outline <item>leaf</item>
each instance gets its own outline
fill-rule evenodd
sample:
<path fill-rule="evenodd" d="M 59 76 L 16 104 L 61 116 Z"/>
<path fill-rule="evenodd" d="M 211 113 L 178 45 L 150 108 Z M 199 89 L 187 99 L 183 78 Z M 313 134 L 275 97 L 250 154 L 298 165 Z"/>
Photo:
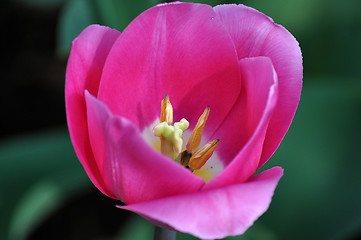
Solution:
<path fill-rule="evenodd" d="M 361 226 L 361 193 L 360 189 L 361 181 L 359 174 L 361 167 L 360 135 L 361 131 L 361 82 L 356 79 L 336 78 L 328 77 L 328 78 L 316 80 L 306 78 L 299 108 L 289 132 L 274 156 L 269 162 L 284 167 L 285 173 L 277 189 L 269 211 L 259 220 L 283 239 L 343 239 L 359 230 Z M 264 167 L 269 168 L 270 165 Z"/>
<path fill-rule="evenodd" d="M 152 224 L 141 217 L 135 214 L 132 214 L 132 216 L 128 222 L 125 226 L 123 226 L 122 230 L 115 239 L 113 240 L 118 239 L 137 240 L 150 239 L 153 234 L 154 230 L 154 226 Z"/>
<path fill-rule="evenodd" d="M 137 16 L 142 12 L 158 3 L 154 0 L 106 0 L 108 1 L 100 0 L 68 0 L 66 3 L 61 13 L 59 21 L 57 45 L 57 53 L 59 57 L 66 57 L 69 53 L 72 40 L 80 34 L 83 29 L 92 24 L 99 24 L 111 27 L 121 31 Z"/>
<path fill-rule="evenodd" d="M 80 175 L 78 170 L 72 172 L 68 171 L 62 173 L 57 176 L 53 176 L 40 180 L 32 186 L 22 196 L 15 209 L 11 219 L 9 231 L 9 239 L 13 240 L 27 239 L 27 236 L 37 227 L 52 213 L 59 208 L 69 199 L 79 194 L 79 190 L 84 186 L 89 185 L 85 182 L 89 180 Z"/>
<path fill-rule="evenodd" d="M 46 216 L 68 199 L 82 192 L 78 190 L 91 185 L 76 157 L 73 149 L 66 129 L 61 129 L 45 132 L 41 132 L 31 135 L 16 137 L 0 143 L 0 209 L 2 221 L 0 223 L 0 239 L 6 239 L 8 234 L 14 239 L 24 239 L 27 234 Z"/>
<path fill-rule="evenodd" d="M 57 31 L 57 55 L 60 57 L 66 57 L 69 53 L 72 40 L 79 35 L 84 28 L 91 24 L 100 22 L 96 18 L 95 14 L 92 9 L 90 3 L 92 1 L 84 0 L 68 0 L 65 4 L 59 18 L 59 25 Z"/>

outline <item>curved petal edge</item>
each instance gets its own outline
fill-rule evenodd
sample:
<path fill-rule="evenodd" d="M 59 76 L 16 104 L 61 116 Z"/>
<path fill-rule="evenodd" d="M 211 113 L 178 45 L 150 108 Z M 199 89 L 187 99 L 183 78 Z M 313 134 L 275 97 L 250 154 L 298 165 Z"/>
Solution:
<path fill-rule="evenodd" d="M 268 128 L 270 119 L 273 113 L 278 97 L 278 86 L 277 75 L 273 67 L 271 60 L 267 57 L 242 58 L 239 63 L 242 80 L 242 91 L 233 109 L 219 129 L 215 136 L 219 137 L 222 145 L 219 146 L 219 152 L 217 152 L 226 165 L 225 169 L 218 175 L 204 186 L 205 189 L 216 188 L 239 182 L 246 181 L 256 172 L 262 152 L 265 138 Z"/>
<path fill-rule="evenodd" d="M 239 59 L 250 57 L 266 56 L 270 58 L 277 74 L 279 83 L 279 98 L 273 114 L 269 124 L 269 128 L 266 135 L 262 154 L 258 168 L 259 168 L 268 160 L 278 147 L 290 126 L 298 105 L 300 98 L 302 86 L 303 71 L 301 50 L 299 44 L 292 34 L 282 26 L 275 23 L 271 18 L 260 12 L 250 7 L 232 4 L 233 5 L 220 5 L 213 8 L 219 17 L 233 40 L 236 48 Z"/>
<path fill-rule="evenodd" d="M 119 37 L 120 32 L 111 28 L 97 25 L 91 25 L 84 30 L 73 42 L 66 70 L 65 97 L 67 122 L 71 139 L 76 153 L 85 170 L 97 188 L 106 193 L 109 191 L 103 187 L 103 181 L 94 159 L 88 136 L 86 109 L 84 90 L 86 89 L 96 96 L 98 89 L 100 80 L 104 64 L 109 52 L 112 47 L 114 42 Z"/>
<path fill-rule="evenodd" d="M 156 224 L 170 227 L 178 231 L 194 235 L 200 238 L 204 239 L 223 238 L 230 235 L 238 235 L 243 233 L 268 209 L 275 189 L 279 180 L 283 174 L 283 169 L 279 167 L 274 167 L 259 174 L 251 178 L 249 182 L 232 185 L 222 188 L 160 199 L 124 206 L 117 206 L 120 208 L 135 212 Z"/>

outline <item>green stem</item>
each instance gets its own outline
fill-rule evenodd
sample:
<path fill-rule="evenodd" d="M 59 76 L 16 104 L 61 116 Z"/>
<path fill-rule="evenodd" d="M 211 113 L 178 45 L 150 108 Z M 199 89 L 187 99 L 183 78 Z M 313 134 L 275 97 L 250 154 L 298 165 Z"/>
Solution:
<path fill-rule="evenodd" d="M 176 238 L 176 232 L 165 228 L 160 228 L 162 227 L 155 226 L 154 235 L 153 240 L 175 240 Z"/>

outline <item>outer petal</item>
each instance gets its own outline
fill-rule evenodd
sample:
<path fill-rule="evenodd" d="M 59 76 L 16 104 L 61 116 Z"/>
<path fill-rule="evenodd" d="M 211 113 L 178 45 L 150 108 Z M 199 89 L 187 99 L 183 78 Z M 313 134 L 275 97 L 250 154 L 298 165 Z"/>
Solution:
<path fill-rule="evenodd" d="M 220 18 L 233 40 L 236 47 L 239 60 L 246 57 L 265 56 L 270 57 L 277 73 L 279 84 L 279 99 L 273 115 L 270 121 L 265 141 L 262 155 L 259 167 L 265 163 L 277 148 L 290 125 L 299 102 L 302 85 L 302 55 L 297 41 L 286 29 L 281 26 L 274 23 L 272 19 L 259 12 L 254 9 L 241 5 L 221 5 L 214 8 L 216 13 Z"/>
<path fill-rule="evenodd" d="M 126 206 L 121 206 L 121 208 L 135 212 L 159 224 L 173 228 L 178 231 L 188 233 L 204 239 L 222 238 L 229 235 L 238 235 L 243 233 L 252 225 L 254 221 L 266 211 L 270 203 L 276 186 L 284 171 L 279 167 L 275 167 L 253 177 L 249 182 L 231 185 L 223 188 L 183 195 L 170 197 Z"/>
<path fill-rule="evenodd" d="M 96 25 L 92 25 L 87 28 L 73 41 L 67 67 L 66 76 L 65 96 L 66 104 L 66 112 L 69 130 L 72 142 L 77 155 L 88 175 L 95 185 L 104 193 L 109 195 L 109 190 L 104 188 L 97 165 L 93 155 L 88 137 L 86 110 L 84 95 L 84 90 L 86 89 L 93 94 L 97 94 L 100 79 L 104 63 L 111 47 L 120 34 L 120 32 L 109 28 Z"/>
<path fill-rule="evenodd" d="M 112 196 L 128 204 L 170 196 L 198 191 L 204 185 L 204 181 L 177 163 L 159 153 L 146 143 L 139 131 L 131 122 L 124 118 L 112 115 L 104 104 L 86 92 L 89 134 L 90 140 L 102 177 L 107 188 L 111 190 Z"/>
<path fill-rule="evenodd" d="M 191 124 L 190 129 L 195 125 L 199 116 L 207 105 L 210 105 L 215 114 L 209 117 L 207 124 L 207 129 L 215 129 L 224 118 L 234 103 L 240 89 L 240 85 L 236 51 L 232 41 L 216 16 L 212 8 L 207 5 L 176 2 L 178 3 L 162 4 L 148 10 L 136 18 L 124 31 L 121 38 L 115 43 L 105 65 L 99 92 L 99 97 L 114 113 L 125 117 L 134 123 L 141 130 L 152 123 L 159 116 L 160 110 L 160 103 L 165 94 L 169 94 L 175 113 L 174 120 L 178 121 L 184 116 Z"/>
<path fill-rule="evenodd" d="M 205 187 L 206 189 L 220 187 L 239 182 L 245 181 L 253 175 L 257 169 L 262 151 L 263 144 L 269 121 L 277 101 L 277 76 L 274 70 L 270 59 L 266 57 L 259 57 L 255 58 L 246 58 L 239 61 L 242 80 L 242 90 L 236 104 L 229 115 L 214 135 L 220 138 L 221 144 L 219 145 L 217 153 L 227 166 L 222 172 L 208 183 Z"/>

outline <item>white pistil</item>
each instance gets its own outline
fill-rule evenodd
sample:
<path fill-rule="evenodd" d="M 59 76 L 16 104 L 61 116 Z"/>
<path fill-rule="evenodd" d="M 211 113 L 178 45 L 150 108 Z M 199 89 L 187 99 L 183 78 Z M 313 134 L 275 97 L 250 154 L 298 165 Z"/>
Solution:
<path fill-rule="evenodd" d="M 184 131 L 189 127 L 189 122 L 185 119 L 184 118 L 179 121 L 181 122 L 176 122 L 174 125 L 174 132 L 173 147 L 174 151 L 179 154 L 182 150 L 183 142 L 182 136 Z"/>

